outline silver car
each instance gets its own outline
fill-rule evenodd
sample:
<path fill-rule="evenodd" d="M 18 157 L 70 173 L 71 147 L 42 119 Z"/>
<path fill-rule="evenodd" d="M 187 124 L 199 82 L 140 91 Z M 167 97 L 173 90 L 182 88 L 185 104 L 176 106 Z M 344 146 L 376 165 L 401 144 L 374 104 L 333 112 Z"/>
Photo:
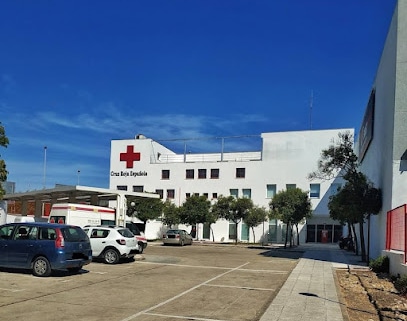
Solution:
<path fill-rule="evenodd" d="M 192 245 L 193 240 L 191 236 L 187 231 L 180 229 L 169 229 L 163 236 L 163 245 L 173 244 L 182 246 L 187 245 L 187 244 Z"/>

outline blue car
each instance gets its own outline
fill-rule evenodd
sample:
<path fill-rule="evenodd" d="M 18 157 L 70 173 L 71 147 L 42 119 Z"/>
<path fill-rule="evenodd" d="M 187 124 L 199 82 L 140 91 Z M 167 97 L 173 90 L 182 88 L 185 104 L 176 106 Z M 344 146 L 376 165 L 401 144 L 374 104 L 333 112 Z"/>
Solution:
<path fill-rule="evenodd" d="M 76 273 L 80 271 L 83 266 L 89 264 L 92 259 L 92 253 L 90 241 L 87 235 L 80 227 L 68 225 L 34 222 L 26 223 L 12 223 L 0 226 L 0 267 L 8 268 L 31 269 L 34 276 L 43 277 L 49 276 L 53 270 L 67 269 L 68 271 Z"/>

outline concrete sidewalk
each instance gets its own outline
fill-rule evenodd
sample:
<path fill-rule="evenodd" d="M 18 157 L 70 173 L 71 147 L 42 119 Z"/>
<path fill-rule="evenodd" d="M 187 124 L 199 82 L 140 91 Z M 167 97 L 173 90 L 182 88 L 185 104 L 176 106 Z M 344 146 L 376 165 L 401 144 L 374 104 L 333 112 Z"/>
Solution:
<path fill-rule="evenodd" d="M 306 251 L 275 298 L 260 320 L 261 321 L 341 321 L 345 320 L 342 314 L 341 305 L 338 299 L 337 291 L 334 278 L 335 269 L 339 268 L 364 269 L 368 268 L 365 263 L 360 262 L 360 257 L 351 252 L 340 250 L 337 244 L 307 244 L 294 248 L 297 250 Z"/>

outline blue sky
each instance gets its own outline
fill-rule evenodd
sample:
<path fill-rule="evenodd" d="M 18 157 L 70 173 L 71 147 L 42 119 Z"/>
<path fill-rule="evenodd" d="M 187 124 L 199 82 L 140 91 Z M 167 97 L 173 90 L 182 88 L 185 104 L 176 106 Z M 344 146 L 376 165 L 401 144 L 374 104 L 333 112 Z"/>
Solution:
<path fill-rule="evenodd" d="M 231 0 L 95 1 L 63 0 L 13 1 L 0 1 L 0 119 L 10 141 L 9 147 L 0 151 L 9 171 L 8 180 L 15 182 L 17 192 L 44 188 L 44 178 L 47 189 L 59 184 L 109 187 L 110 143 L 112 139 L 130 139 L 140 133 L 157 140 L 166 139 L 245 135 L 257 135 L 263 132 L 342 128 L 359 128 L 374 79 L 395 5 L 396 0 L 289 0 Z"/>

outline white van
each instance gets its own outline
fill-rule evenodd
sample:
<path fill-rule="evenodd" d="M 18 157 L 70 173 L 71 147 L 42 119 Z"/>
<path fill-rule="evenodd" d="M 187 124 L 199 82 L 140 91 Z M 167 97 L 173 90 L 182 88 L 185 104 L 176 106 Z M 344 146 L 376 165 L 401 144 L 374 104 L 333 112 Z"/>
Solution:
<path fill-rule="evenodd" d="M 115 209 L 104 207 L 84 204 L 68 203 L 57 203 L 52 206 L 48 222 L 53 223 L 76 225 L 81 227 L 103 225 L 112 226 L 116 225 L 116 213 Z M 147 241 L 143 233 L 138 228 L 136 224 L 132 222 L 130 218 L 126 223 L 126 227 L 135 235 L 139 245 L 139 253 L 142 253 L 147 246 Z"/>

